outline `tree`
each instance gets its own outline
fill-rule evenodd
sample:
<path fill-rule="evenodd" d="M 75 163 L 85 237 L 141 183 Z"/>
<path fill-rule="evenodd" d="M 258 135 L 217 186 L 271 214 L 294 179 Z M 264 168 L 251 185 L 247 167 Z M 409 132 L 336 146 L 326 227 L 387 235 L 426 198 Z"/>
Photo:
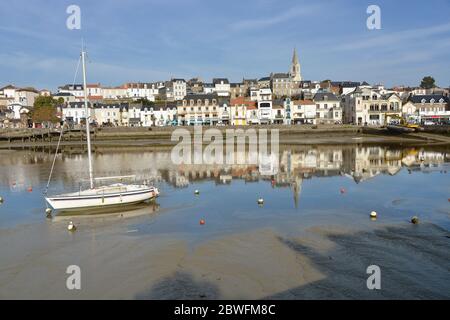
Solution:
<path fill-rule="evenodd" d="M 427 76 L 423 78 L 421 82 L 420 87 L 424 89 L 429 89 L 434 88 L 436 87 L 435 80 L 434 78 L 430 76 Z"/>
<path fill-rule="evenodd" d="M 57 100 L 56 100 L 49 96 L 38 96 L 35 100 L 32 112 L 31 113 L 31 118 L 34 123 L 56 123 L 60 121 L 56 114 L 56 108 Z"/>
<path fill-rule="evenodd" d="M 141 98 L 136 100 L 137 103 L 142 103 L 143 106 L 153 107 L 154 106 L 154 102 L 150 101 L 146 98 Z"/>

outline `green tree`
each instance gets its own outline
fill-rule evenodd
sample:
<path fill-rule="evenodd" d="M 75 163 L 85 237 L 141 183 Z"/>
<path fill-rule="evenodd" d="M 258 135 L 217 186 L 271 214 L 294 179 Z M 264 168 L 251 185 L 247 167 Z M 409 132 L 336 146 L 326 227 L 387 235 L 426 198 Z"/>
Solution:
<path fill-rule="evenodd" d="M 430 76 L 427 76 L 423 78 L 421 82 L 420 87 L 424 89 L 430 89 L 436 87 L 435 80 L 434 78 Z"/>
<path fill-rule="evenodd" d="M 136 100 L 137 103 L 142 103 L 143 106 L 153 107 L 154 106 L 154 102 L 150 101 L 146 98 L 141 98 Z"/>
<path fill-rule="evenodd" d="M 31 118 L 34 123 L 56 123 L 60 121 L 56 114 L 56 109 L 57 101 L 51 97 L 47 96 L 38 96 L 35 100 L 31 114 Z"/>

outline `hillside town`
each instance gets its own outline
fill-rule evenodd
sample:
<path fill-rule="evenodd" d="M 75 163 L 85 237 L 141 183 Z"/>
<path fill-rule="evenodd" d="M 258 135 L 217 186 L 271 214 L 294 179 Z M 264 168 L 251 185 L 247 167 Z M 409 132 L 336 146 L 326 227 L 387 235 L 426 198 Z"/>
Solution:
<path fill-rule="evenodd" d="M 424 82 L 418 87 L 399 86 L 387 89 L 383 84 L 372 85 L 364 81 L 315 81 L 303 79 L 298 55 L 295 48 L 288 73 L 274 73 L 258 79 L 244 79 L 237 83 L 230 82 L 227 78 L 213 78 L 211 82 L 204 81 L 200 78 L 184 79 L 180 78 L 148 83 L 127 83 L 114 87 L 107 86 L 97 83 L 87 85 L 88 103 L 90 110 L 91 123 L 98 126 L 151 127 L 155 126 L 222 125 L 242 126 L 271 124 L 286 125 L 350 124 L 364 126 L 383 126 L 401 119 L 407 122 L 425 125 L 450 124 L 450 88 L 438 88 L 431 77 L 424 77 L 432 82 Z M 59 86 L 56 93 L 46 89 L 38 90 L 32 87 L 19 87 L 9 84 L 0 89 L 0 128 L 42 128 L 59 126 L 63 123 L 73 126 L 81 126 L 86 118 L 84 103 L 84 89 L 82 84 L 67 84 Z M 40 116 L 32 116 L 37 114 L 37 105 L 42 108 L 42 101 L 46 101 L 49 112 L 39 112 Z"/>

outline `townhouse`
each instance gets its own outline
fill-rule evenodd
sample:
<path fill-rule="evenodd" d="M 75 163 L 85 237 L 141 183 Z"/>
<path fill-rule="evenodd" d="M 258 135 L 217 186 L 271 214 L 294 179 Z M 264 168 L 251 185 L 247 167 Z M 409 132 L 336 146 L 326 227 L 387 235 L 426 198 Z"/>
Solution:
<path fill-rule="evenodd" d="M 410 106 L 409 112 L 413 112 L 412 111 L 418 115 L 418 120 L 422 123 L 450 123 L 450 100 L 448 96 L 436 94 L 429 95 L 417 95 L 411 96 L 408 100 L 408 106 Z M 413 105 L 416 109 L 414 111 Z"/>
<path fill-rule="evenodd" d="M 179 125 L 214 125 L 219 123 L 219 111 L 220 103 L 218 95 L 214 93 L 215 94 L 193 94 L 185 96 L 182 100 L 177 102 L 177 120 Z"/>
<path fill-rule="evenodd" d="M 84 98 L 84 89 L 82 84 L 66 84 L 66 85 L 58 87 L 58 93 L 68 93 L 76 97 L 77 98 Z"/>
<path fill-rule="evenodd" d="M 231 90 L 229 81 L 225 78 L 214 78 L 213 80 L 214 90 L 220 98 L 221 97 L 228 97 L 230 96 L 230 92 Z"/>
<path fill-rule="evenodd" d="M 312 100 L 316 105 L 316 119 L 317 123 L 324 124 L 329 124 L 342 123 L 342 112 L 341 103 L 340 99 L 336 97 L 337 96 L 330 92 L 319 92 L 314 95 Z"/>
<path fill-rule="evenodd" d="M 270 124 L 271 123 L 276 124 L 282 124 L 286 123 L 286 115 L 284 101 L 280 99 L 277 99 L 272 101 L 271 120 Z"/>
<path fill-rule="evenodd" d="M 385 125 L 395 118 L 401 117 L 402 113 L 402 99 L 395 93 L 390 93 L 382 94 L 379 89 L 374 89 L 368 86 L 361 86 L 354 91 L 342 97 L 342 101 L 344 108 L 344 122 L 360 125 Z"/>
<path fill-rule="evenodd" d="M 316 118 L 317 110 L 316 103 L 311 100 L 292 100 L 290 105 L 292 124 L 316 124 Z"/>
<path fill-rule="evenodd" d="M 146 99 L 150 101 L 155 101 L 155 97 L 157 96 L 159 91 L 158 90 L 160 86 L 156 83 L 127 83 L 123 86 L 126 90 L 126 96 L 135 100 L 142 98 Z"/>
<path fill-rule="evenodd" d="M 183 99 L 186 95 L 187 93 L 187 89 L 186 82 L 184 79 L 172 78 L 171 80 L 167 82 L 165 86 L 167 90 L 163 91 L 166 95 L 166 100 L 171 101 L 179 101 Z"/>
<path fill-rule="evenodd" d="M 70 102 L 66 104 L 62 107 L 62 120 L 66 122 L 70 125 L 78 125 L 84 123 L 86 118 L 86 113 L 85 109 L 84 102 L 77 101 L 75 102 Z M 93 115 L 90 102 L 88 102 L 89 114 L 89 115 Z"/>
<path fill-rule="evenodd" d="M 103 93 L 103 97 L 104 99 L 113 100 L 123 99 L 128 97 L 128 91 L 126 87 L 127 86 L 119 86 L 115 87 L 103 87 L 102 91 Z"/>
<path fill-rule="evenodd" d="M 248 123 L 247 119 L 249 110 L 256 110 L 256 102 L 251 100 L 249 100 L 244 97 L 236 97 L 238 98 L 231 99 L 230 103 L 231 125 L 247 125 Z"/>
<path fill-rule="evenodd" d="M 152 106 L 142 106 L 140 110 L 140 121 L 141 125 L 145 127 L 156 126 L 162 126 L 177 125 L 177 105 L 174 101 L 169 103 L 161 104 L 156 104 Z"/>
<path fill-rule="evenodd" d="M 277 97 L 289 97 L 292 95 L 293 87 L 293 82 L 289 74 L 287 73 L 275 73 L 271 75 L 270 87 L 274 96 Z"/>

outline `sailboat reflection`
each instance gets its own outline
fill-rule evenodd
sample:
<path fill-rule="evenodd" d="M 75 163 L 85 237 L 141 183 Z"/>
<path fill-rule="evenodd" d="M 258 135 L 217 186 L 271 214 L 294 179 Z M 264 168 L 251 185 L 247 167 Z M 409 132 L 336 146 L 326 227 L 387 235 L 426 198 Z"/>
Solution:
<path fill-rule="evenodd" d="M 108 219 L 108 220 L 133 218 L 136 217 L 148 215 L 153 215 L 160 210 L 160 206 L 155 200 L 147 202 L 131 205 L 124 207 L 120 206 L 116 207 L 93 209 L 88 211 L 84 210 L 78 211 L 61 211 L 56 214 L 51 220 L 55 222 L 65 221 L 69 221 L 75 218 L 78 220 L 81 219 Z"/>

